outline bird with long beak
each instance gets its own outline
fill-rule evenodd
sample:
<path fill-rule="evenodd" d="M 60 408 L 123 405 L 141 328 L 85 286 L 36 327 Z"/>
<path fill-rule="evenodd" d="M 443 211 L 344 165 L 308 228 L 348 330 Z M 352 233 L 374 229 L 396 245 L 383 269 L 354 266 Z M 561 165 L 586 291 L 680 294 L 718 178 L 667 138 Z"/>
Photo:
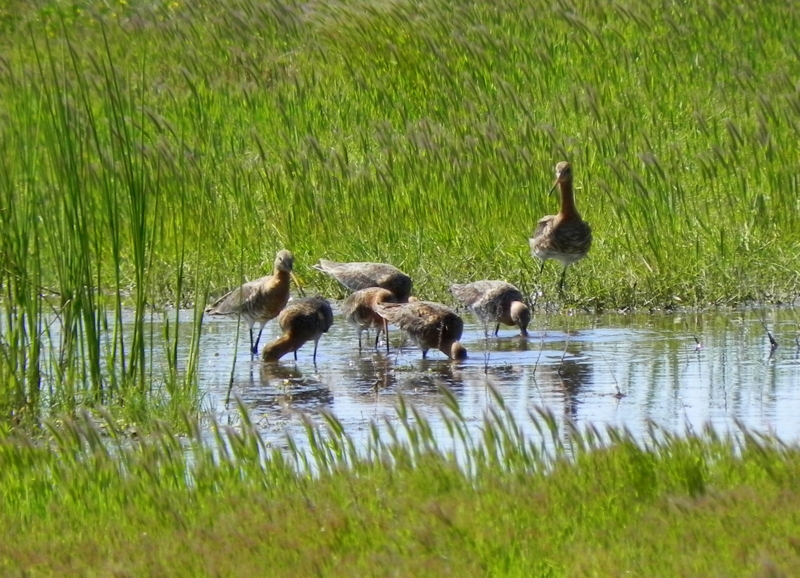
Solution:
<path fill-rule="evenodd" d="M 410 337 L 412 341 L 421 348 L 423 360 L 427 357 L 428 350 L 436 348 L 453 360 L 464 360 L 467 356 L 467 350 L 460 342 L 463 330 L 463 321 L 457 313 L 448 307 L 439 303 L 422 301 L 415 301 L 406 303 L 379 303 L 375 305 L 376 312 L 390 323 L 395 324 Z"/>
<path fill-rule="evenodd" d="M 361 335 L 363 331 L 376 326 L 375 349 L 377 349 L 381 333 L 385 333 L 387 354 L 389 350 L 389 341 L 387 321 L 376 312 L 376 305 L 380 303 L 393 303 L 397 302 L 395 295 L 389 290 L 379 287 L 370 287 L 354 292 L 347 298 L 342 306 L 342 314 L 356 328 L 358 336 L 359 351 L 361 351 L 362 345 Z"/>
<path fill-rule="evenodd" d="M 567 267 L 585 257 L 592 246 L 592 233 L 590 225 L 582 219 L 575 204 L 572 169 L 570 163 L 561 161 L 555 166 L 556 180 L 550 192 L 559 187 L 561 196 L 561 207 L 558 214 L 546 216 L 539 220 L 533 236 L 529 241 L 532 255 L 542 261 L 540 277 L 547 259 L 554 259 L 560 262 L 563 267 L 558 290 L 563 291 Z"/>
<path fill-rule="evenodd" d="M 249 327 L 250 339 L 250 350 L 253 355 L 258 354 L 258 346 L 263 329 L 267 322 L 279 315 L 289 301 L 290 293 L 290 281 L 294 280 L 301 294 L 303 293 L 301 286 L 293 271 L 294 256 L 289 250 L 280 250 L 275 256 L 273 274 L 246 283 L 224 295 L 204 310 L 206 314 L 213 315 L 232 316 L 237 315 L 241 317 Z M 260 324 L 258 334 L 254 341 L 253 328 L 256 323 Z"/>
<path fill-rule="evenodd" d="M 478 318 L 487 326 L 491 323 L 495 324 L 494 335 L 498 335 L 500 324 L 515 325 L 520 328 L 520 335 L 528 336 L 527 327 L 531 319 L 531 313 L 529 307 L 525 304 L 523 295 L 518 288 L 511 284 L 503 281 L 489 280 L 482 280 L 466 284 L 451 284 L 450 289 L 451 293 L 463 304 L 473 311 Z"/>
<path fill-rule="evenodd" d="M 333 313 L 330 304 L 323 297 L 308 297 L 294 300 L 285 307 L 278 317 L 278 323 L 283 331 L 282 335 L 272 342 L 266 345 L 262 353 L 262 361 L 267 362 L 278 361 L 285 353 L 294 352 L 295 361 L 297 358 L 297 350 L 309 341 L 314 341 L 313 360 L 315 364 L 318 344 L 320 337 L 329 330 L 333 323 Z"/>

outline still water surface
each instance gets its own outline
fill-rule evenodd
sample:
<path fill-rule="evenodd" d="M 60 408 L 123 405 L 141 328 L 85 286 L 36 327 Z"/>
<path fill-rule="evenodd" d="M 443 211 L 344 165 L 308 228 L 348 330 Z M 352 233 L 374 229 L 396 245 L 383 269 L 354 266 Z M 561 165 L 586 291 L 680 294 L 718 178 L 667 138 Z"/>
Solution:
<path fill-rule="evenodd" d="M 673 432 L 685 432 L 710 423 L 719 431 L 735 430 L 736 419 L 755 430 L 772 432 L 785 440 L 800 440 L 800 362 L 798 312 L 793 309 L 774 310 L 636 315 L 536 315 L 526 340 L 510 328 L 501 329 L 499 337 L 485 338 L 483 327 L 467 312 L 462 341 L 470 353 L 466 362 L 452 363 L 437 351 L 431 351 L 427 360 L 398 330 L 390 328 L 391 353 L 366 347 L 359 354 L 355 330 L 336 313 L 334 326 L 320 341 L 316 364 L 312 361 L 313 343 L 300 349 L 296 363 L 290 354 L 277 364 L 263 364 L 249 353 L 246 327 L 242 327 L 235 356 L 236 319 L 205 318 L 201 350 L 200 381 L 208 410 L 220 423 L 236 424 L 240 418 L 232 397 L 239 396 L 266 440 L 276 447 L 285 447 L 285 433 L 304 439 L 302 414 L 322 424 L 321 411 L 334 414 L 357 442 L 366 440 L 369 422 L 394 419 L 398 393 L 414 404 L 441 438 L 449 440 L 439 411 L 445 406 L 439 387 L 446 384 L 455 394 L 466 422 L 478 433 L 487 407 L 494 403 L 487 382 L 497 389 L 529 436 L 537 435 L 527 413 L 536 407 L 548 407 L 558 418 L 568 418 L 582 428 L 589 423 L 602 427 L 609 424 L 628 428 L 636 437 L 645 435 L 650 420 Z M 262 344 L 278 336 L 279 328 L 273 320 L 264 330 Z M 780 344 L 773 353 L 762 319 Z"/>

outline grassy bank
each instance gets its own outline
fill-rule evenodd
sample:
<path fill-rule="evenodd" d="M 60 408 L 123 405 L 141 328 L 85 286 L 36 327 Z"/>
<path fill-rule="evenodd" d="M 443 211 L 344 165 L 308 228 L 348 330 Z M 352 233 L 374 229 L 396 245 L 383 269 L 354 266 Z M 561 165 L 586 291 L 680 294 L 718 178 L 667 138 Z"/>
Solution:
<path fill-rule="evenodd" d="M 20 439 L 0 443 L 0 567 L 6 575 L 118 574 L 123 575 L 404 575 L 573 576 L 577 575 L 722 576 L 794 575 L 800 565 L 800 499 L 795 482 L 800 471 L 800 450 L 747 432 L 721 438 L 710 431 L 681 440 L 655 429 L 648 440 L 636 442 L 618 430 L 563 433 L 563 426 L 546 413 L 533 417 L 549 443 L 519 438 L 509 417 L 497 404 L 480 440 L 464 437 L 465 425 L 451 412 L 452 436 L 434 440 L 427 426 L 401 405 L 394 430 L 402 442 L 377 434 L 358 456 L 334 419 L 325 431 L 308 429 L 314 455 L 271 453 L 245 420 L 241 430 L 218 429 L 215 440 L 203 441 L 193 425 L 194 439 L 179 439 L 167 431 L 132 444 L 99 435 L 114 430 L 79 420 L 51 428 L 52 446 L 43 448 Z M 461 468 L 450 452 L 458 447 Z M 303 474 L 310 466 L 318 475 Z"/>
<path fill-rule="evenodd" d="M 341 289 L 308 268 L 318 258 L 390 261 L 413 275 L 419 295 L 446 301 L 449 282 L 503 277 L 531 293 L 540 286 L 526 240 L 540 216 L 556 211 L 556 198 L 547 196 L 555 161 L 569 158 L 576 169 L 579 207 L 596 232 L 592 254 L 569 274 L 567 304 L 591 309 L 793 300 L 797 289 L 799 245 L 797 155 L 800 103 L 795 83 L 800 67 L 794 35 L 800 16 L 794 2 L 720 2 L 695 6 L 666 2 L 650 8 L 639 2 L 425 2 L 131 1 L 11 1 L 0 7 L 0 276 L 3 306 L 0 411 L 14 419 L 38 418 L 42 405 L 64 408 L 123 400 L 132 420 L 148 418 L 145 400 L 159 395 L 167 417 L 196 402 L 194 386 L 201 307 L 209 295 L 265 272 L 278 248 L 290 247 L 310 290 L 340 297 Z M 194 306 L 198 315 L 188 334 L 194 353 L 188 367 L 177 366 L 177 318 L 162 305 Z M 158 334 L 149 333 L 145 321 L 155 311 L 173 320 Z M 550 300 L 558 275 L 552 262 L 541 282 Z M 168 351 L 166 364 L 153 366 L 152 347 Z M 123 306 L 134 310 L 131 331 L 123 331 Z"/>

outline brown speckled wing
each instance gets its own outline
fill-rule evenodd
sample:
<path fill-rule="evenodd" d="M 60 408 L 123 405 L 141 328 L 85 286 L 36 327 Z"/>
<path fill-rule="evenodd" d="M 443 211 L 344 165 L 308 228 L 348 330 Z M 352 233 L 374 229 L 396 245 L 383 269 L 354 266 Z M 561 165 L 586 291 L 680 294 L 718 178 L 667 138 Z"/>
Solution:
<path fill-rule="evenodd" d="M 210 314 L 227 315 L 238 313 L 243 306 L 251 299 L 256 292 L 258 287 L 264 282 L 270 279 L 270 275 L 253 281 L 248 282 L 224 295 L 211 305 L 206 308 L 205 312 Z"/>

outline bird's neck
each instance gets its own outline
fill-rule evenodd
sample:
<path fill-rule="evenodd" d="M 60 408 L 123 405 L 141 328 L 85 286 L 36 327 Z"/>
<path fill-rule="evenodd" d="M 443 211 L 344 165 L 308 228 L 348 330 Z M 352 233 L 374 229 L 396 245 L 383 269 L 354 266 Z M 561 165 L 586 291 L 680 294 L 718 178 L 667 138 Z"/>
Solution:
<path fill-rule="evenodd" d="M 289 335 L 284 334 L 266 346 L 262 352 L 262 361 L 277 361 L 286 354 L 297 349 L 298 347 L 295 339 L 292 339 Z"/>
<path fill-rule="evenodd" d="M 577 209 L 575 202 L 573 186 L 571 181 L 564 181 L 559 183 L 559 187 L 561 196 L 561 206 L 560 215 L 563 217 L 581 217 Z"/>
<path fill-rule="evenodd" d="M 280 282 L 288 284 L 291 279 L 289 272 L 279 269 L 274 269 L 273 274 L 274 278 L 278 279 Z"/>
<path fill-rule="evenodd" d="M 451 358 L 452 351 L 452 347 L 456 340 L 442 340 L 439 345 L 439 350 L 443 353 L 449 358 Z"/>

